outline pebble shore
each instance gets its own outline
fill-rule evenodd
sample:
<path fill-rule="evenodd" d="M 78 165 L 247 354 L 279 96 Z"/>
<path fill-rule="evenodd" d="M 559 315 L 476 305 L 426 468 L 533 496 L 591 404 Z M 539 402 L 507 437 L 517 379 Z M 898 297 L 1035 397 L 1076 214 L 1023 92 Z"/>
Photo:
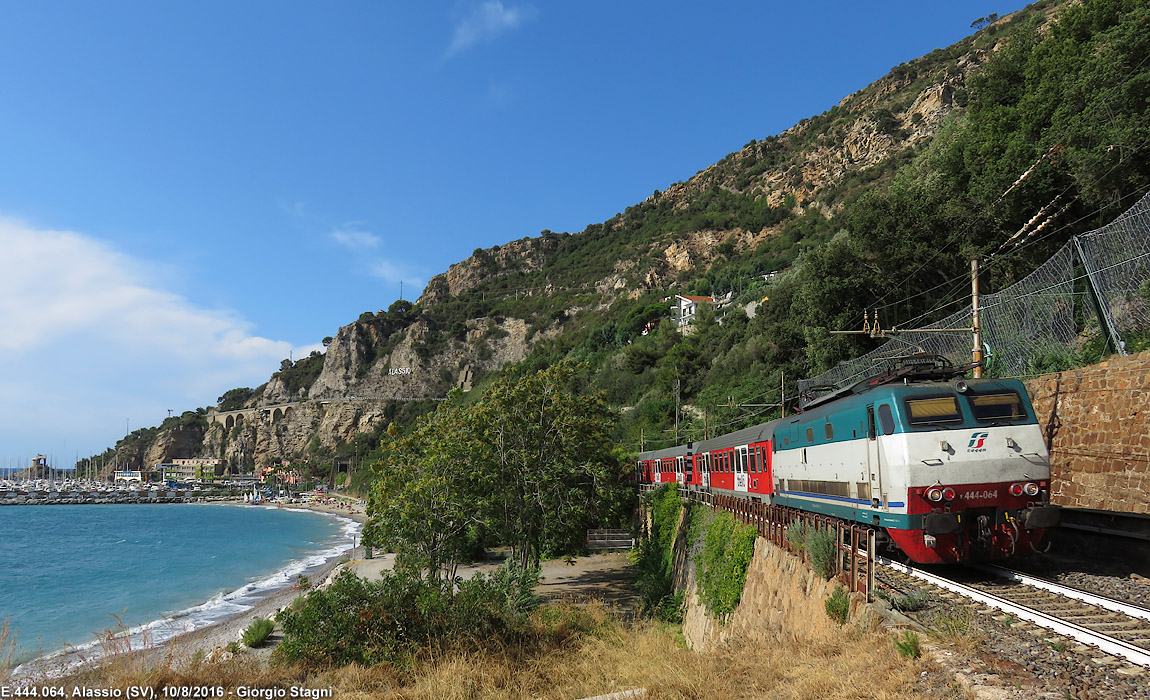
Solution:
<path fill-rule="evenodd" d="M 228 645 L 240 640 L 244 631 L 254 619 L 272 617 L 302 593 L 299 589 L 288 587 L 273 591 L 261 598 L 249 609 L 205 627 L 180 634 L 163 643 L 138 649 L 116 650 L 115 655 L 130 654 L 133 661 L 147 666 L 180 668 L 202 659 L 216 658 L 223 653 Z M 103 663 L 109 660 L 109 656 L 93 649 L 75 649 L 27 663 L 12 679 L 18 683 L 35 683 L 48 679 L 57 678 L 90 663 Z M 318 567 L 306 573 L 314 586 L 322 585 L 339 573 L 345 563 L 363 556 L 363 547 L 358 547 L 337 554 Z M 360 523 L 366 522 L 363 503 L 358 503 L 352 506 L 329 504 L 286 504 L 280 507 L 311 510 L 350 518 Z"/>

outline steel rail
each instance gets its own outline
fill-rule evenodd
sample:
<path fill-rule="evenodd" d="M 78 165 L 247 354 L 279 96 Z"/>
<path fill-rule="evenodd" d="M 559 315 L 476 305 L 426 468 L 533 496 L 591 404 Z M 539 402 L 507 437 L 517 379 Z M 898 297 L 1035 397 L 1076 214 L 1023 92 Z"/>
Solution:
<path fill-rule="evenodd" d="M 1150 609 L 1115 599 L 1091 593 L 1075 588 L 1056 583 L 1007 568 L 994 565 L 982 565 L 975 567 L 1000 577 L 1029 586 L 1045 590 L 1066 597 L 1076 599 L 1091 605 L 1122 614 L 1150 621 Z"/>
<path fill-rule="evenodd" d="M 977 589 L 877 555 L 875 562 L 900 572 L 926 581 L 932 584 L 973 599 L 988 606 L 1002 610 L 1032 623 L 1085 643 L 1092 644 L 1108 654 L 1119 656 L 1144 667 L 1150 667 L 1150 650 L 1145 649 L 1040 611 L 996 596 Z"/>

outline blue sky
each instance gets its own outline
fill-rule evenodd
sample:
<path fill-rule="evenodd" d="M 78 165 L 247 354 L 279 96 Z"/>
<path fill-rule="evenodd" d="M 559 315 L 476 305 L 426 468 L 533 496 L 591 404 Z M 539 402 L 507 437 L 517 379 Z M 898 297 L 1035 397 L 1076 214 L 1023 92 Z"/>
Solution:
<path fill-rule="evenodd" d="M 1022 3 L 657 2 L 377 1 L 0 2 L 0 364 L 0 466 L 24 463 L 39 451 L 61 464 L 103 449 L 131 429 L 157 424 L 172 411 L 210 405 L 230 387 L 260 385 L 290 352 L 299 357 L 364 311 L 387 308 L 400 294 L 414 301 L 428 280 L 473 251 L 548 230 L 577 232 L 710 165 L 749 141 L 778 133 L 884 75 L 891 67 L 967 36 L 974 18 L 1017 10 Z"/>

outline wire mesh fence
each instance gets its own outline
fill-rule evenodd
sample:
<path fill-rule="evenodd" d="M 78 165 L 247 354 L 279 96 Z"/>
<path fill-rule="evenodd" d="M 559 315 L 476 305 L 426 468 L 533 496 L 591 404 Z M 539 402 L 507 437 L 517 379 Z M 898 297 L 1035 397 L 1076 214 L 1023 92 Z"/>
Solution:
<path fill-rule="evenodd" d="M 989 376 L 1017 376 L 1031 369 L 1072 365 L 1091 343 L 1125 355 L 1131 344 L 1144 344 L 1150 334 L 1150 193 L 1110 224 L 1074 238 L 1026 278 L 997 293 L 982 296 L 979 306 L 984 356 Z M 900 363 L 904 357 L 919 354 L 941 355 L 957 365 L 972 361 L 972 310 L 965 309 L 921 329 L 901 332 L 880 347 L 812 378 L 798 381 L 799 396 L 808 400 L 865 379 Z"/>

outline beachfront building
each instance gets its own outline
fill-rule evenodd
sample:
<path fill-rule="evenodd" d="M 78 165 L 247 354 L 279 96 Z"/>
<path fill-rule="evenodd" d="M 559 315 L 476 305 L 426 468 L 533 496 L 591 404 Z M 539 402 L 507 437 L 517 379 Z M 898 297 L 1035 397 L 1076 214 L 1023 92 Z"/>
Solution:
<path fill-rule="evenodd" d="M 216 477 L 217 469 L 223 465 L 223 460 L 214 458 L 188 458 L 186 459 L 174 459 L 169 463 L 155 464 L 155 470 L 163 473 L 163 479 L 180 482 L 199 481 L 209 481 Z"/>

